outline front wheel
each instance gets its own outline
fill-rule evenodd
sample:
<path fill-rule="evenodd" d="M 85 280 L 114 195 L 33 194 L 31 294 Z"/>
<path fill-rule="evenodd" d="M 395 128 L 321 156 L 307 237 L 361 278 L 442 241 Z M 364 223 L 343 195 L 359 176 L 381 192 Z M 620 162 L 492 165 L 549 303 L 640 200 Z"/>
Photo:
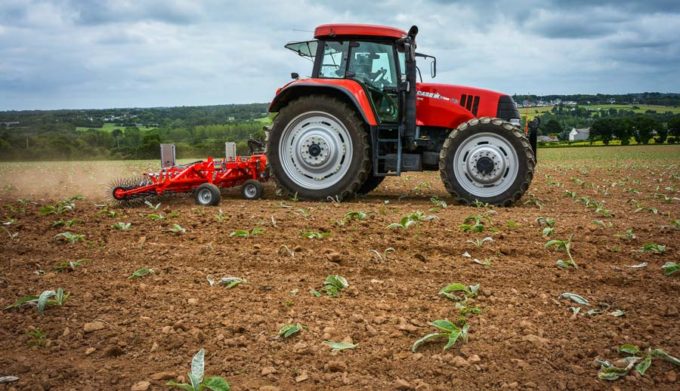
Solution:
<path fill-rule="evenodd" d="M 535 155 L 527 138 L 517 127 L 500 119 L 487 117 L 468 121 L 450 133 L 441 150 L 439 166 L 441 177 L 447 190 L 461 203 L 469 204 L 477 201 L 497 205 L 508 206 L 519 200 L 527 190 L 531 182 L 535 165 Z"/>
<path fill-rule="evenodd" d="M 321 95 L 312 95 L 293 100 L 280 111 L 272 124 L 267 151 L 272 175 L 280 189 L 288 196 L 296 196 L 302 199 L 324 200 L 330 197 L 336 199 L 345 199 L 355 194 L 366 179 L 370 168 L 370 158 L 368 136 L 361 120 L 354 109 L 338 99 Z"/>

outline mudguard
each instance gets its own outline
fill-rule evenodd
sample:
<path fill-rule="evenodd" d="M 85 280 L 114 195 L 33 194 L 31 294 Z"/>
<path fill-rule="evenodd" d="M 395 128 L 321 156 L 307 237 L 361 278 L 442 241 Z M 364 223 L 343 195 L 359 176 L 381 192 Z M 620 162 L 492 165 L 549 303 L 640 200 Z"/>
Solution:
<path fill-rule="evenodd" d="M 301 96 L 308 96 L 317 93 L 322 93 L 339 94 L 353 103 L 356 109 L 367 124 L 371 126 L 377 126 L 376 117 L 366 93 L 359 83 L 353 80 L 343 79 L 323 79 L 309 78 L 294 80 L 276 91 L 276 95 L 269 107 L 268 112 L 277 112 L 290 101 Z"/>

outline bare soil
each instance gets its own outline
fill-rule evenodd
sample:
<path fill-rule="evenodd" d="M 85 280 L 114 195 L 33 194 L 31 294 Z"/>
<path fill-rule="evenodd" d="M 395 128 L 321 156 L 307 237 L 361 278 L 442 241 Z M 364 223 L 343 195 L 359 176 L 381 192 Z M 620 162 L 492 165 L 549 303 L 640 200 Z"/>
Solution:
<path fill-rule="evenodd" d="M 234 390 L 373 390 L 434 390 L 521 389 L 556 390 L 645 389 L 678 390 L 680 368 L 656 359 L 645 376 L 633 375 L 613 382 L 598 380 L 596 358 L 618 360 L 617 346 L 626 343 L 661 349 L 680 357 L 680 278 L 663 274 L 661 264 L 680 259 L 680 230 L 671 223 L 680 216 L 680 178 L 677 160 L 620 160 L 610 164 L 540 164 L 530 191 L 515 208 L 495 208 L 452 205 L 432 212 L 432 195 L 450 202 L 437 173 L 418 173 L 388 179 L 370 196 L 343 203 L 296 202 L 275 197 L 273 187 L 266 187 L 267 199 L 252 202 L 240 199 L 236 190 L 225 193 L 221 207 L 196 207 L 190 198 L 164 199 L 158 212 L 146 207 L 101 206 L 102 199 L 92 198 L 76 201 L 76 209 L 59 215 L 40 215 L 40 208 L 74 194 L 17 202 L 17 193 L 4 193 L 0 213 L 4 227 L 0 247 L 0 303 L 4 308 L 19 297 L 61 287 L 71 294 L 64 307 L 50 306 L 41 316 L 32 305 L 0 313 L 0 375 L 18 375 L 18 381 L 0 386 L 0 390 L 128 390 L 139 382 L 148 381 L 151 389 L 164 389 L 167 379 L 185 380 L 193 353 L 206 348 L 206 374 L 226 377 Z M 443 343 L 430 343 L 411 353 L 413 341 L 435 330 L 428 322 L 438 319 L 459 319 L 454 303 L 437 293 L 450 282 L 481 285 L 480 294 L 470 302 L 481 308 L 481 314 L 469 316 L 470 338 L 443 352 Z M 544 248 L 543 227 L 535 220 L 542 216 L 556 219 L 554 238 L 572 240 L 572 254 L 580 268 L 563 270 L 554 265 L 567 254 Z M 351 283 L 337 298 L 310 295 L 310 289 L 321 290 L 326 275 L 341 274 Z M 415 210 L 438 217 L 403 231 L 385 228 Z M 459 227 L 469 215 L 487 215 L 484 233 L 463 233 Z M 207 277 L 238 276 L 248 281 L 232 289 L 208 284 Z M 281 325 L 298 322 L 307 326 L 303 332 L 283 341 L 277 335 Z M 323 340 L 351 340 L 357 348 L 333 353 Z M 86 235 L 84 241 L 71 244 L 57 241 L 55 235 L 67 231 Z M 612 218 L 585 206 L 581 196 L 603 202 Z M 250 238 L 230 237 L 232 231 L 263 227 L 264 233 Z M 68 260 L 87 260 L 73 271 L 58 272 L 54 266 Z M 590 307 L 558 298 L 566 291 L 588 298 Z M 646 242 L 667 245 L 663 255 L 640 252 Z M 368 218 L 338 224 L 350 210 L 367 212 Z M 155 272 L 138 280 L 127 278 L 142 266 Z M 330 232 L 325 239 L 308 239 L 301 236 L 304 231 Z M 56 220 L 77 220 L 72 227 L 51 227 Z M 132 223 L 128 232 L 111 228 L 116 221 Z M 86 332 L 86 323 L 101 322 L 102 329 Z M 184 235 L 169 232 L 174 223 L 186 228 Z M 493 237 L 479 248 L 468 240 Z M 46 335 L 42 342 L 29 334 L 37 328 Z M 616 236 L 632 227 L 636 239 Z M 589 309 L 607 307 L 603 314 L 587 315 Z M 163 213 L 164 221 L 150 220 L 151 213 Z M 626 312 L 621 318 L 609 314 L 616 309 Z M 583 307 L 576 316 L 570 307 Z M 564 191 L 576 192 L 572 200 Z M 630 268 L 645 261 L 646 267 Z"/>

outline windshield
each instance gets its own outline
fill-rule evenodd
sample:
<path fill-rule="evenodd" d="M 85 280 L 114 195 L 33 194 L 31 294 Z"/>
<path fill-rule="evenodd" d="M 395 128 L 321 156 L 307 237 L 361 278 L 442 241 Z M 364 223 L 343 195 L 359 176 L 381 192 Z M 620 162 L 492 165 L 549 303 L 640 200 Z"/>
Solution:
<path fill-rule="evenodd" d="M 348 71 L 352 72 L 355 78 L 380 89 L 384 87 L 396 87 L 398 81 L 395 67 L 393 46 L 389 44 L 370 42 L 357 42 L 357 47 L 352 47 L 351 54 L 351 58 Z"/>
<path fill-rule="evenodd" d="M 295 42 L 286 44 L 284 47 L 295 52 L 300 56 L 308 59 L 313 61 L 317 51 L 318 41 L 314 40 L 313 41 Z"/>

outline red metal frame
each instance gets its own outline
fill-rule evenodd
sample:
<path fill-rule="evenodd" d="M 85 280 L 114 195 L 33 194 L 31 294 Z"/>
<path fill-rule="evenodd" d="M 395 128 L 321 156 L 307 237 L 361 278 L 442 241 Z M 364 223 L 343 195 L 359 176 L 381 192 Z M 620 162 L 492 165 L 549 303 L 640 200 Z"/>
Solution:
<path fill-rule="evenodd" d="M 335 37 L 340 36 L 365 36 L 382 37 L 398 39 L 402 38 L 406 36 L 406 32 L 400 29 L 386 26 L 363 24 L 327 24 L 316 27 L 314 34 L 315 38 Z"/>
<path fill-rule="evenodd" d="M 113 193 L 114 198 L 119 200 L 132 198 L 136 196 L 152 194 L 161 195 L 167 192 L 179 193 L 190 192 L 203 183 L 210 183 L 222 188 L 238 186 L 250 179 L 264 181 L 268 179 L 266 175 L 267 159 L 264 154 L 255 154 L 245 158 L 238 156 L 233 160 L 226 160 L 214 161 L 211 156 L 206 160 L 184 165 L 174 166 L 162 169 L 159 173 L 149 173 L 145 174 L 151 183 L 128 189 L 121 187 L 116 188 Z"/>

